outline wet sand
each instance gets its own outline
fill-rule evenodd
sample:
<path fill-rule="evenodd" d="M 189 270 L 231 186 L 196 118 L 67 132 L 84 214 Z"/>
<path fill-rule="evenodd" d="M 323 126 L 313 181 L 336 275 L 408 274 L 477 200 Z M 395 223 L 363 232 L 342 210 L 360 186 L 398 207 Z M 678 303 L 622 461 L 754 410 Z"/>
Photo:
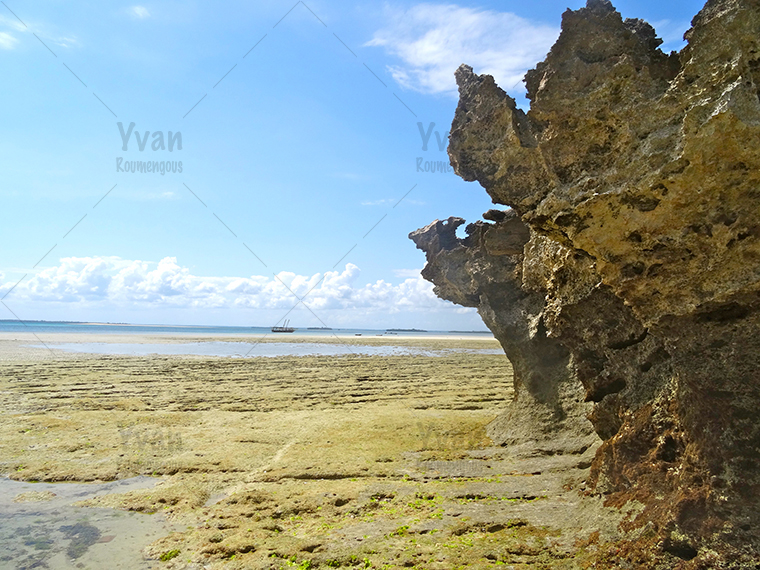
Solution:
<path fill-rule="evenodd" d="M 478 568 L 497 564 L 574 568 L 601 540 L 614 538 L 622 513 L 602 508 L 599 500 L 580 496 L 594 450 L 571 457 L 513 457 L 508 450 L 492 447 L 484 429 L 512 397 L 511 367 L 503 355 L 455 352 L 433 357 L 416 355 L 370 356 L 357 355 L 250 358 L 187 356 L 125 356 L 78 354 L 25 346 L 38 343 L 34 336 L 0 334 L 0 472 L 24 481 L 106 481 L 142 475 L 156 477 L 156 487 L 88 499 L 86 505 L 162 514 L 186 530 L 157 538 L 144 555 L 167 568 L 393 567 L 450 568 L 461 565 Z M 494 339 L 396 337 L 343 338 L 350 345 L 417 347 L 428 350 L 499 348 Z M 61 342 L 135 342 L 258 341 L 253 337 L 61 334 L 42 339 L 47 344 Z M 262 342 L 302 342 L 303 338 L 275 334 Z M 317 342 L 335 343 L 327 336 Z"/>

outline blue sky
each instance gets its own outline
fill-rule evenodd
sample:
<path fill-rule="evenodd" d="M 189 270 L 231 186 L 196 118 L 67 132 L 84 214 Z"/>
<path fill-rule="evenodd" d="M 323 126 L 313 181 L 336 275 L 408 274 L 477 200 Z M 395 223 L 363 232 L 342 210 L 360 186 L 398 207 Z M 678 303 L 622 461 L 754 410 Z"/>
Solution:
<path fill-rule="evenodd" d="M 562 12 L 586 3 L 565 1 L 424 3 L 300 2 L 171 2 L 117 3 L 8 0 L 0 8 L 0 60 L 3 72 L 0 149 L 1 205 L 0 318 L 84 320 L 184 324 L 273 325 L 311 291 L 290 317 L 297 326 L 416 327 L 447 330 L 484 328 L 477 314 L 434 299 L 430 285 L 418 278 L 425 258 L 407 238 L 408 232 L 453 214 L 474 221 L 492 204 L 477 183 L 465 183 L 450 172 L 420 172 L 416 164 L 449 162 L 436 140 L 446 136 L 457 102 L 453 72 L 461 62 L 493 75 L 524 106 L 522 75 L 543 57 L 556 38 Z M 615 3 L 624 17 L 645 17 L 666 41 L 664 49 L 675 49 L 701 2 L 628 2 Z M 182 162 L 182 172 L 117 172 L 117 158 L 123 162 Z M 135 124 L 125 152 L 118 124 Z M 169 132 L 182 134 L 182 149 L 166 147 Z M 418 123 L 432 132 L 425 151 Z M 134 132 L 150 137 L 141 152 Z"/>

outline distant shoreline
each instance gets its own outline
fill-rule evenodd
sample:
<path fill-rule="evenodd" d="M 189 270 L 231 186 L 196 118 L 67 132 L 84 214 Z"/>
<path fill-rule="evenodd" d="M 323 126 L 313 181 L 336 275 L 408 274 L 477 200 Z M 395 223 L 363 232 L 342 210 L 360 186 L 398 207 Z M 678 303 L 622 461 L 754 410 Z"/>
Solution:
<path fill-rule="evenodd" d="M 106 322 L 30 320 L 0 319 L 0 332 L 5 332 L 37 327 L 44 328 L 46 332 L 56 332 L 56 328 L 69 328 L 66 332 L 75 332 L 70 329 L 82 329 L 84 333 L 87 327 L 106 327 L 138 329 L 160 329 L 188 331 L 249 334 L 264 331 L 270 331 L 271 326 L 214 325 L 153 324 L 120 323 Z M 352 328 L 310 327 L 295 327 L 297 331 L 313 333 L 327 333 L 336 332 L 352 334 L 358 332 L 375 335 L 387 333 L 405 333 L 438 335 L 461 334 L 492 334 L 489 330 L 456 331 L 436 330 L 428 330 L 412 328 L 396 328 L 374 329 Z"/>

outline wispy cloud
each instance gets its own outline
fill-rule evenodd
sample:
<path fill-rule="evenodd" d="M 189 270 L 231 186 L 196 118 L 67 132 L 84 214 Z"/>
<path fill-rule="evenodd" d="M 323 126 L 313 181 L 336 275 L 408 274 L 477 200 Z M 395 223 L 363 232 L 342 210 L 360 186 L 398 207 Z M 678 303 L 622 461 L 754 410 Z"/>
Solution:
<path fill-rule="evenodd" d="M 61 36 L 59 37 L 50 37 L 51 42 L 61 47 L 66 48 L 75 47 L 79 45 L 78 40 L 74 37 Z"/>
<path fill-rule="evenodd" d="M 140 19 L 144 19 L 150 17 L 149 11 L 144 6 L 137 5 L 130 7 L 130 13 L 134 16 Z"/>
<path fill-rule="evenodd" d="M 0 14 L 0 25 L 10 28 L 16 31 L 25 31 L 26 27 L 19 21 L 13 18 L 8 17 Z"/>
<path fill-rule="evenodd" d="M 172 191 L 157 191 L 136 190 L 132 191 L 121 193 L 123 199 L 140 202 L 147 201 L 157 201 L 174 200 L 179 198 L 178 194 Z"/>
<path fill-rule="evenodd" d="M 376 32 L 367 46 L 381 47 L 400 60 L 400 64 L 387 67 L 395 80 L 405 88 L 425 93 L 457 93 L 453 73 L 463 62 L 473 66 L 477 72 L 491 74 L 501 86 L 508 90 L 519 84 L 526 71 L 543 59 L 559 34 L 559 28 L 535 23 L 511 13 L 463 7 L 453 4 L 438 4 L 422 3 L 404 11 L 397 8 L 386 7 L 387 24 Z"/>
<path fill-rule="evenodd" d="M 340 172 L 333 175 L 336 178 L 348 180 L 367 180 L 369 177 L 365 175 L 348 172 Z"/>
<path fill-rule="evenodd" d="M 5 32 L 0 32 L 0 49 L 4 49 L 8 50 L 13 49 L 18 42 L 18 39 L 11 35 Z"/>
<path fill-rule="evenodd" d="M 417 278 L 420 276 L 422 269 L 393 269 L 393 273 L 396 277 L 403 278 Z"/>
<path fill-rule="evenodd" d="M 30 34 L 34 33 L 45 41 L 60 47 L 67 48 L 76 47 L 80 45 L 76 37 L 72 36 L 65 36 L 57 35 L 47 30 L 51 27 L 41 22 L 36 22 L 26 19 L 25 25 L 15 19 L 0 15 L 0 26 L 10 29 L 12 31 Z M 7 32 L 0 32 L 0 49 L 13 49 L 20 40 L 12 34 Z"/>

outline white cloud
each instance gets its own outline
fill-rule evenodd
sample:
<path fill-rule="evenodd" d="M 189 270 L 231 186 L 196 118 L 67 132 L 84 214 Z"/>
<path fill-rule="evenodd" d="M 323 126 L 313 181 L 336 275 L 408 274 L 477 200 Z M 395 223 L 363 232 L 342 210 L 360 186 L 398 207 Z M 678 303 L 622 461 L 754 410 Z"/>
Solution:
<path fill-rule="evenodd" d="M 144 19 L 150 17 L 150 13 L 145 7 L 138 5 L 130 7 L 130 13 L 140 19 Z"/>
<path fill-rule="evenodd" d="M 559 34 L 559 28 L 535 23 L 511 13 L 463 7 L 452 4 L 417 4 L 407 11 L 386 7 L 388 25 L 377 31 L 366 45 L 381 47 L 400 60 L 400 64 L 387 67 L 395 80 L 405 88 L 425 93 L 457 93 L 453 72 L 463 63 L 470 64 L 477 72 L 491 74 L 505 90 L 513 89 L 522 79 L 527 70 L 543 59 Z"/>
<path fill-rule="evenodd" d="M 5 32 L 0 32 L 0 49 L 13 49 L 18 42 L 18 39 L 11 35 Z"/>
<path fill-rule="evenodd" d="M 305 299 L 306 304 L 317 313 L 328 310 L 393 313 L 404 311 L 426 312 L 451 309 L 452 305 L 437 298 L 432 291 L 432 284 L 422 279 L 418 270 L 400 270 L 395 273 L 405 280 L 397 285 L 381 280 L 363 285 L 359 283 L 361 269 L 349 262 L 345 269 L 307 276 L 289 272 L 281 272 L 276 276 L 224 277 L 207 277 L 195 275 L 186 267 L 179 265 L 175 257 L 166 257 L 157 263 L 138 260 L 125 260 L 118 257 L 70 257 L 60 259 L 58 265 L 44 269 L 20 283 L 9 297 L 10 301 L 28 304 L 59 303 L 76 304 L 80 306 L 111 308 L 117 307 L 209 309 L 274 309 L 288 312 L 297 302 L 294 294 Z M 0 283 L 0 294 L 10 290 L 14 282 Z"/>

